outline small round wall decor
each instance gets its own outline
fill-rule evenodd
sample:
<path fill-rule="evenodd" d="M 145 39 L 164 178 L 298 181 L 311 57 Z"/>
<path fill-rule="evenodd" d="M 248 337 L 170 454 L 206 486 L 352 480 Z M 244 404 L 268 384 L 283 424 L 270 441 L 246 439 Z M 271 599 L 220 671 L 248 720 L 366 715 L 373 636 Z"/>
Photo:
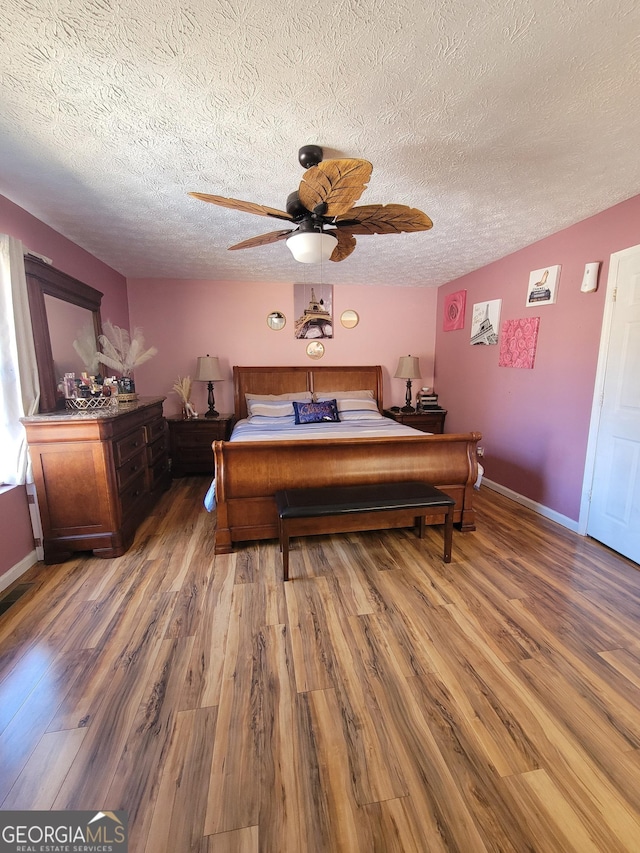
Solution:
<path fill-rule="evenodd" d="M 351 329 L 358 325 L 359 320 L 359 316 L 355 310 L 348 309 L 343 311 L 340 318 L 340 322 L 344 328 Z"/>
<path fill-rule="evenodd" d="M 316 340 L 311 342 L 307 345 L 306 351 L 308 356 L 313 359 L 320 359 L 324 354 L 325 350 L 324 346 L 321 342 Z"/>

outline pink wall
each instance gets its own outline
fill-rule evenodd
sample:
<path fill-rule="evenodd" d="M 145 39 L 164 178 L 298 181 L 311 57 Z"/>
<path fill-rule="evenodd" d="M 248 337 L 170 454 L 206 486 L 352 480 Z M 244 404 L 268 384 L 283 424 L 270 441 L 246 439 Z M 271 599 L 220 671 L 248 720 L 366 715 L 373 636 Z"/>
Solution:
<path fill-rule="evenodd" d="M 165 414 L 177 413 L 180 408 L 178 398 L 170 389 L 179 375 L 195 375 L 197 355 L 217 355 L 228 380 L 233 365 L 304 365 L 312 363 L 306 354 L 306 341 L 294 339 L 293 285 L 246 282 L 214 282 L 199 280 L 162 280 L 142 279 L 128 281 L 131 325 L 142 327 L 147 345 L 157 345 L 158 354 L 135 371 L 136 391 L 146 395 L 167 395 Z M 393 286 L 333 286 L 334 338 L 325 340 L 324 365 L 382 364 L 384 369 L 384 399 L 386 406 L 404 402 L 405 382 L 392 378 L 400 355 L 412 354 L 420 357 L 422 379 L 413 386 L 432 385 L 435 335 L 436 290 Z M 223 381 L 215 384 L 216 409 L 221 412 L 233 412 L 233 389 L 231 381 Z M 266 315 L 275 310 L 283 312 L 288 320 L 282 331 L 271 331 L 266 324 Z M 352 309 L 359 313 L 360 322 L 353 330 L 343 329 L 338 320 L 344 309 Z M 206 384 L 194 383 L 193 400 L 199 413 L 206 411 Z"/>
<path fill-rule="evenodd" d="M 405 384 L 392 378 L 399 354 L 419 355 L 423 372 L 421 384 L 431 385 L 435 350 L 435 386 L 448 413 L 446 431 L 482 430 L 487 477 L 574 520 L 578 518 L 587 437 L 610 253 L 640 242 L 640 195 L 439 289 L 365 286 L 334 286 L 335 337 L 327 342 L 323 364 L 380 363 L 385 368 L 384 405 L 403 404 Z M 178 375 L 194 374 L 197 355 L 217 354 L 230 380 L 232 364 L 309 364 L 304 342 L 293 338 L 293 289 L 291 285 L 181 280 L 124 280 L 122 276 L 0 195 L 0 231 L 18 237 L 30 249 L 52 258 L 54 265 L 104 292 L 102 317 L 127 328 L 142 325 L 148 344 L 158 346 L 159 354 L 136 371 L 137 391 L 147 395 L 167 395 L 166 414 L 178 412 L 178 400 L 170 388 Z M 468 340 L 473 302 L 502 298 L 501 320 L 540 315 L 541 323 L 536 364 L 533 371 L 497 368 L 498 347 L 471 347 Z M 16 543 L 17 552 L 0 551 L 0 575 L 31 551 L 31 531 L 24 493 L 19 490 L 12 496 L 0 495 L 0 541 Z M 562 264 L 558 301 L 555 305 L 524 308 L 529 271 L 552 264 Z M 465 330 L 447 333 L 441 331 L 444 295 L 460 289 L 468 290 Z M 578 290 L 585 262 L 602 261 L 599 292 L 587 296 Z M 232 382 L 216 383 L 216 404 L 219 411 L 232 411 Z M 274 309 L 285 313 L 288 323 L 283 331 L 273 332 L 266 327 L 265 316 Z M 362 321 L 354 330 L 345 330 L 339 324 L 338 317 L 345 308 L 357 310 Z M 193 398 L 201 413 L 206 409 L 206 388 L 198 382 Z"/>
<path fill-rule="evenodd" d="M 0 196 L 0 233 L 6 233 L 21 240 L 26 248 L 52 259 L 53 265 L 103 292 L 102 313 L 103 319 L 109 318 L 119 325 L 127 327 L 129 322 L 126 281 L 124 277 L 4 197 Z M 0 541 L 4 544 L 0 551 L 0 576 L 33 551 L 33 539 L 24 488 L 17 488 L 0 493 Z"/>
<path fill-rule="evenodd" d="M 34 550 L 34 545 L 27 501 L 26 490 L 22 487 L 0 487 L 0 538 L 2 545 L 0 552 L 0 576 L 17 564 Z"/>
<path fill-rule="evenodd" d="M 128 327 L 129 320 L 128 313 L 126 278 L 7 199 L 0 195 L 0 233 L 5 233 L 21 240 L 27 250 L 38 253 L 52 260 L 53 266 L 95 288 L 104 294 L 102 302 L 101 315 L 103 320 L 108 319 L 120 326 Z"/>
<path fill-rule="evenodd" d="M 569 518 L 578 520 L 586 451 L 610 254 L 640 242 L 640 195 L 454 281 L 439 289 L 436 354 L 436 382 L 443 404 L 448 408 L 447 431 L 474 429 L 483 432 L 486 477 Z M 536 316 L 541 318 L 534 370 L 498 367 L 499 346 L 470 346 L 470 329 L 473 303 L 501 298 L 501 321 Z M 529 272 L 554 264 L 562 264 L 557 301 L 551 305 L 525 307 Z M 465 329 L 449 333 L 441 330 L 445 295 L 466 289 Z M 579 290 L 586 262 L 602 261 L 598 292 L 585 295 Z"/>

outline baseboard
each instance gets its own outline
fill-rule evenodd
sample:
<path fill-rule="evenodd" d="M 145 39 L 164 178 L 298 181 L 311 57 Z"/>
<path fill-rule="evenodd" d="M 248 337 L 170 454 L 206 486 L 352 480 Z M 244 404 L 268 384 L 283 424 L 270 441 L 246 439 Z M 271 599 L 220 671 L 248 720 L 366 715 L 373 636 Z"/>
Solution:
<path fill-rule="evenodd" d="M 0 592 L 7 588 L 37 562 L 38 560 L 35 549 L 31 553 L 26 556 L 18 563 L 6 572 L 0 575 Z"/>
<path fill-rule="evenodd" d="M 488 488 L 497 492 L 549 519 L 565 527 L 574 532 L 578 533 L 578 521 L 569 518 L 545 506 L 515 492 L 510 489 L 483 477 L 482 484 Z"/>

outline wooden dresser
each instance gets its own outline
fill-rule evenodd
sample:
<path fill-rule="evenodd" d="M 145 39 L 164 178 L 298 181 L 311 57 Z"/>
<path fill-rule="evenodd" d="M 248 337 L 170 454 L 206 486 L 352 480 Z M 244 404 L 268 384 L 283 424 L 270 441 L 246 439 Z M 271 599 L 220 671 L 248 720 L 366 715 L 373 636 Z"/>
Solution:
<path fill-rule="evenodd" d="M 184 419 L 175 415 L 167 418 L 169 430 L 171 465 L 172 476 L 176 478 L 191 475 L 207 475 L 212 478 L 214 472 L 214 461 L 212 445 L 214 440 L 229 440 L 233 416 L 229 414 L 222 414 L 214 418 Z"/>
<path fill-rule="evenodd" d="M 442 409 L 427 411 L 426 410 L 410 413 L 406 413 L 389 409 L 384 409 L 384 415 L 406 425 L 426 433 L 440 434 L 444 432 L 444 423 L 447 411 Z"/>
<path fill-rule="evenodd" d="M 92 551 L 96 556 L 115 557 L 124 554 L 131 545 L 137 528 L 162 492 L 170 486 L 170 477 L 165 420 L 162 413 L 163 397 L 144 399 L 112 409 L 89 413 L 71 411 L 43 414 L 21 419 L 27 435 L 43 529 L 45 563 L 61 562 L 77 551 Z"/>

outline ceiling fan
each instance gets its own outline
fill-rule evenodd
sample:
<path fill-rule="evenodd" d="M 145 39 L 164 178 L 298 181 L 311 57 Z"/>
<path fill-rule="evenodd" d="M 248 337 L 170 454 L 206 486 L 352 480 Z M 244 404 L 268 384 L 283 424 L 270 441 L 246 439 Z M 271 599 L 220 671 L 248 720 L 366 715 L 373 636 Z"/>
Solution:
<path fill-rule="evenodd" d="M 299 149 L 298 158 L 301 165 L 306 169 L 298 190 L 287 196 L 286 212 L 256 203 L 190 191 L 190 196 L 209 203 L 245 212 L 292 222 L 295 227 L 259 235 L 231 246 L 230 250 L 251 248 L 285 240 L 295 259 L 301 262 L 342 261 L 352 253 L 356 245 L 355 235 L 386 234 L 429 230 L 433 224 L 430 218 L 420 210 L 399 204 L 353 206 L 363 193 L 371 176 L 372 164 L 363 159 L 335 159 L 323 160 L 323 149 L 315 145 L 307 145 Z"/>

